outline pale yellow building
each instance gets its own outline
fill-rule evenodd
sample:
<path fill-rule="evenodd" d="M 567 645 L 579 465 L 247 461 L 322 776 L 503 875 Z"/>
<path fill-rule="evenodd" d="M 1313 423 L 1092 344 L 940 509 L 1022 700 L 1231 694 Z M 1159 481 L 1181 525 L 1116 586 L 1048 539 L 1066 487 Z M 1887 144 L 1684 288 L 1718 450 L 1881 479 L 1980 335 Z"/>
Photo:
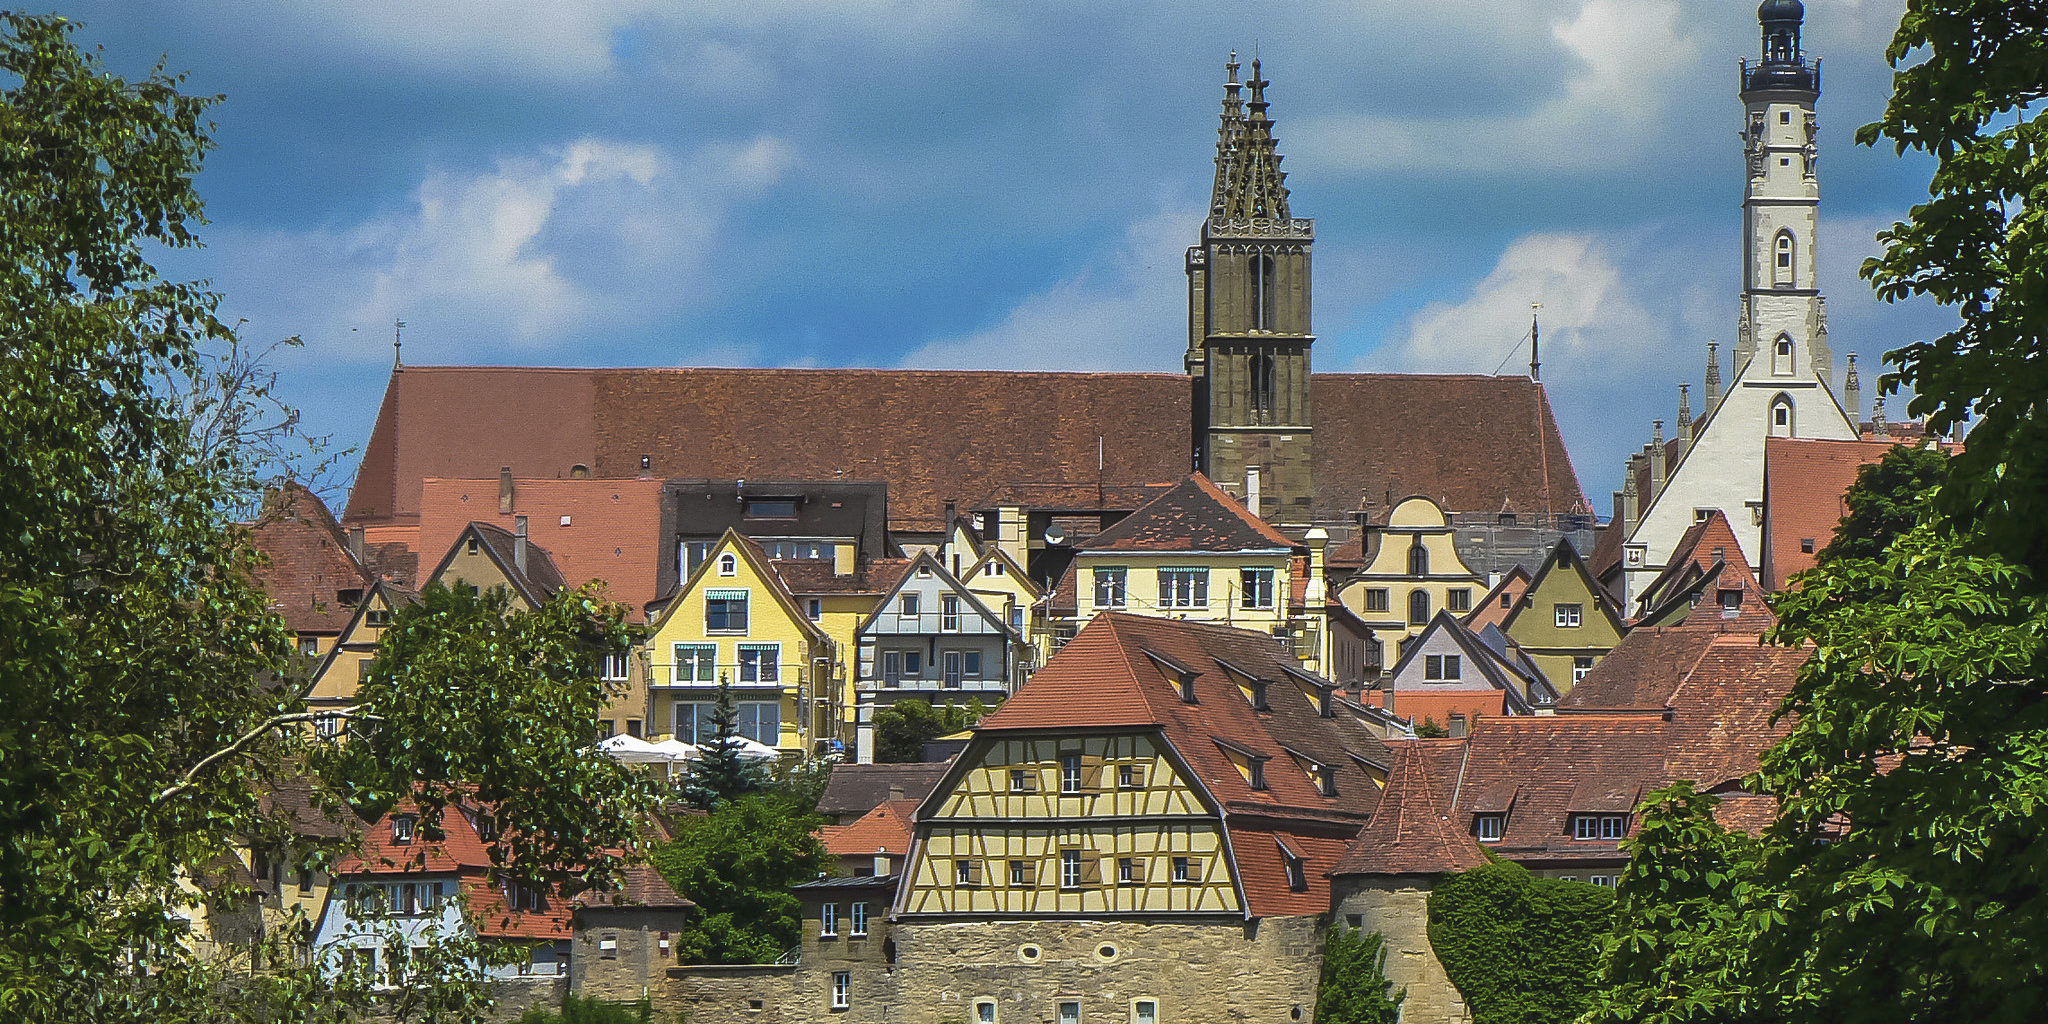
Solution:
<path fill-rule="evenodd" d="M 1488 591 L 1487 582 L 1464 562 L 1456 548 L 1454 532 L 1443 509 L 1428 497 L 1412 496 L 1394 504 L 1384 525 L 1367 525 L 1363 538 L 1365 567 L 1339 584 L 1337 595 L 1343 606 L 1367 624 L 1379 649 L 1378 665 L 1389 668 L 1399 659 L 1406 641 L 1422 632 L 1439 609 L 1460 616 L 1472 611 L 1475 601 Z"/>

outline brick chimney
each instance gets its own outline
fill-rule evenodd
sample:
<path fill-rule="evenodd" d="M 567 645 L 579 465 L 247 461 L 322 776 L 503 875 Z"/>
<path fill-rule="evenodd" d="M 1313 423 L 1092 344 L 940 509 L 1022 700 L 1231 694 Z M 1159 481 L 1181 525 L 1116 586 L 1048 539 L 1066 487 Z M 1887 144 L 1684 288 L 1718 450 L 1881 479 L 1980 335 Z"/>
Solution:
<path fill-rule="evenodd" d="M 511 466 L 501 467 L 499 482 L 499 514 L 511 514 L 514 507 L 515 490 Z"/>

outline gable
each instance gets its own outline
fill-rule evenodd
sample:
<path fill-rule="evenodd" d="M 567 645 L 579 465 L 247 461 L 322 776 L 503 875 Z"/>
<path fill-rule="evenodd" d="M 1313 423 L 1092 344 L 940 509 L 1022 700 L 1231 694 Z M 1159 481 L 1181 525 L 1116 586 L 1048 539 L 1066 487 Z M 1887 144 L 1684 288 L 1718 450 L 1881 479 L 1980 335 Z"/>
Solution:
<path fill-rule="evenodd" d="M 1501 625 L 1501 630 L 1519 644 L 1540 646 L 1563 637 L 1573 640 L 1572 646 L 1586 646 L 1591 640 L 1609 644 L 1619 640 L 1625 628 L 1605 591 L 1595 583 L 1585 565 L 1567 541 L 1560 541 Z M 1580 605 L 1582 615 L 1579 627 L 1558 627 L 1556 619 L 1556 605 Z"/>
<path fill-rule="evenodd" d="M 829 638 L 805 615 L 757 546 L 730 528 L 711 553 L 657 612 L 649 630 L 654 642 L 666 642 L 693 637 L 703 632 L 707 599 L 716 591 L 744 592 L 747 596 L 748 635 L 759 633 L 768 620 L 816 645 L 820 650 L 830 644 Z M 730 556 L 731 574 L 724 572 Z"/>
<path fill-rule="evenodd" d="M 892 634 L 905 635 L 924 635 L 943 631 L 949 634 L 1014 636 L 1003 617 L 952 576 L 930 553 L 924 553 L 914 559 L 893 588 L 886 593 L 859 627 L 860 635 Z M 950 626 L 943 617 L 946 597 L 957 600 L 957 612 Z M 917 607 L 915 614 L 905 615 L 904 595 L 914 595 Z"/>

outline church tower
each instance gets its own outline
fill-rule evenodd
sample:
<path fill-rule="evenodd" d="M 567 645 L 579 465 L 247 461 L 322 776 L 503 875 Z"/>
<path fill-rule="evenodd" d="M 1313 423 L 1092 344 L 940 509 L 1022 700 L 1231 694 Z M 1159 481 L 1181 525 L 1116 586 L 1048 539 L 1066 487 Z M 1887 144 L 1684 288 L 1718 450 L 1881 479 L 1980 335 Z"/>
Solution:
<path fill-rule="evenodd" d="M 1736 371 L 1757 357 L 1780 373 L 1788 369 L 1830 385 L 1833 360 L 1828 346 L 1824 302 L 1818 290 L 1816 241 L 1818 204 L 1816 102 L 1820 92 L 1820 62 L 1804 57 L 1801 47 L 1803 7 L 1799 0 L 1766 0 L 1757 11 L 1762 29 L 1762 54 L 1758 63 L 1741 62 L 1741 81 L 1746 120 L 1742 135 L 1747 169 L 1744 205 L 1744 281 L 1734 362 Z"/>
<path fill-rule="evenodd" d="M 1210 214 L 1203 224 L 1200 242 L 1188 250 L 1189 338 L 1186 367 L 1195 384 L 1195 456 L 1197 467 L 1221 486 L 1243 497 L 1256 513 L 1278 526 L 1307 527 L 1312 521 L 1310 370 L 1310 255 L 1314 222 L 1292 217 L 1259 62 L 1252 61 L 1250 80 L 1240 84 L 1235 52 L 1228 63 Z"/>

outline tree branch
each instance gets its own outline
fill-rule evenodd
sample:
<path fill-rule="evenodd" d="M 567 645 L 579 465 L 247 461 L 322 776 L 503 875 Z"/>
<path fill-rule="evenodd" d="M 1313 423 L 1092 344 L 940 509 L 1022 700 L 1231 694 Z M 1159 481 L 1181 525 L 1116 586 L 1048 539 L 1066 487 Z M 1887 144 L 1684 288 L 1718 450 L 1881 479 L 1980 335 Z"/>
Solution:
<path fill-rule="evenodd" d="M 321 715 L 333 712 L 296 712 L 274 715 L 236 739 L 227 746 L 204 757 L 183 773 L 179 780 L 158 793 L 154 799 L 154 803 L 160 803 L 186 792 L 194 786 L 199 775 L 216 764 L 241 752 L 278 727 L 296 722 L 314 721 Z"/>

